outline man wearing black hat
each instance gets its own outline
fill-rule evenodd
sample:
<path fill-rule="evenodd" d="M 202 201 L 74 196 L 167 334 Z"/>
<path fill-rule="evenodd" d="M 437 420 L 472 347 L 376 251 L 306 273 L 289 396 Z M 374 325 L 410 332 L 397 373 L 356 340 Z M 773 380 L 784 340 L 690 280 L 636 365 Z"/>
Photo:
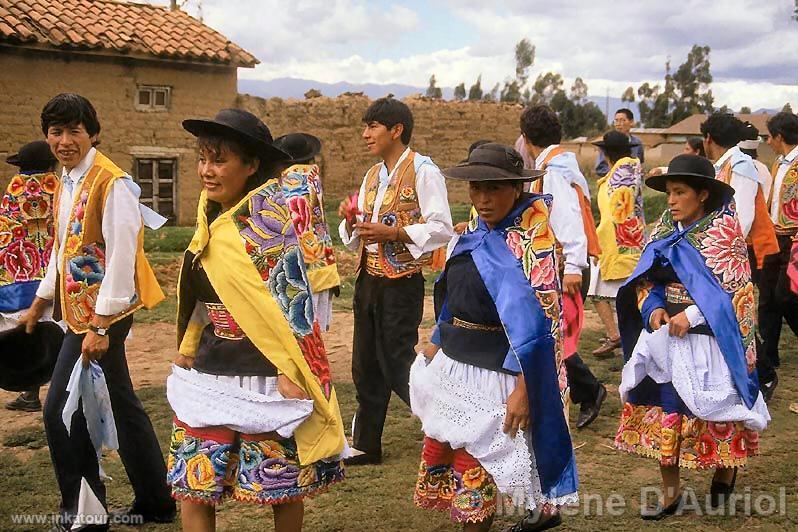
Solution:
<path fill-rule="evenodd" d="M 0 226 L 7 225 L 12 235 L 10 240 L 0 245 L 0 264 L 5 263 L 7 267 L 0 267 L 0 331 L 16 328 L 20 316 L 31 304 L 40 281 L 44 275 L 50 256 L 48 252 L 53 240 L 52 199 L 57 178 L 54 172 L 57 161 L 45 141 L 35 141 L 24 145 L 17 153 L 6 158 L 8 163 L 19 167 L 19 173 L 12 178 L 0 208 Z M 33 412 L 42 410 L 38 388 L 49 379 L 63 333 L 56 325 L 37 327 L 36 338 L 25 338 L 16 332 L 0 333 L 0 353 L 15 358 L 23 348 L 28 354 L 27 367 L 15 370 L 8 366 L 16 360 L 0 360 L 0 372 L 3 383 L 0 387 L 13 390 L 24 390 L 17 398 L 5 405 L 6 409 Z M 25 257 L 33 260 L 6 261 L 5 257 Z"/>
<path fill-rule="evenodd" d="M 321 152 L 321 140 L 314 136 L 306 133 L 292 133 L 277 138 L 274 142 L 275 146 L 288 154 L 290 158 L 280 176 L 294 224 L 309 279 L 315 317 L 322 331 L 328 331 L 332 315 L 332 298 L 340 292 L 340 280 L 328 225 L 325 216 L 322 183 L 319 166 L 315 164 L 315 157 Z"/>
<path fill-rule="evenodd" d="M 165 463 L 150 420 L 133 390 L 125 355 L 125 340 L 132 324 L 132 313 L 144 306 L 150 308 L 162 300 L 164 296 L 144 254 L 142 233 L 145 213 L 149 225 L 156 214 L 140 207 L 138 200 L 140 191 L 130 176 L 95 148 L 101 128 L 94 107 L 85 97 L 72 93 L 64 93 L 51 98 L 41 113 L 41 127 L 51 150 L 63 167 L 54 202 L 55 239 L 46 275 L 37 290 L 33 304 L 19 320 L 30 333 L 48 307 L 53 306 L 55 318 L 64 320 L 69 327 L 56 363 L 44 407 L 44 423 L 61 496 L 59 526 L 71 527 L 76 520 L 85 519 L 79 508 L 81 486 L 85 483 L 101 505 L 105 506 L 105 486 L 99 475 L 96 450 L 89 436 L 86 420 L 81 411 L 75 412 L 69 432 L 61 418 L 68 395 L 67 384 L 77 363 L 97 362 L 105 375 L 119 441 L 119 452 L 131 482 L 135 496 L 132 512 L 141 515 L 144 521 L 173 520 L 176 507 L 167 487 Z M 106 529 L 108 525 L 97 525 L 96 529 Z"/>
<path fill-rule="evenodd" d="M 348 248 L 359 253 L 360 271 L 354 288 L 354 333 L 352 363 L 353 379 L 357 392 L 358 408 L 353 425 L 353 447 L 361 453 L 348 460 L 347 464 L 374 464 L 382 461 L 381 439 L 387 408 L 393 391 L 409 405 L 408 380 L 423 312 L 424 280 L 422 269 L 432 263 L 432 252 L 448 243 L 453 233 L 444 177 L 432 160 L 413 151 L 408 147 L 413 130 L 413 116 L 406 104 L 392 98 L 380 98 L 365 111 L 363 138 L 370 153 L 383 159 L 366 173 L 358 195 L 356 220 L 344 219 L 339 227 L 340 238 Z M 341 213 L 348 207 L 342 203 Z"/>

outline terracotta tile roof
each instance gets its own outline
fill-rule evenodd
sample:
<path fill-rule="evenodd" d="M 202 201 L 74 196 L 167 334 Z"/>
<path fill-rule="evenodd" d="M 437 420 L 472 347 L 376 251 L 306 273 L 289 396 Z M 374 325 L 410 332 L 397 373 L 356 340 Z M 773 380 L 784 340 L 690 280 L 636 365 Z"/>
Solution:
<path fill-rule="evenodd" d="M 170 11 L 165 7 L 108 0 L 0 0 L 0 44 L 53 47 L 66 50 L 111 52 L 123 55 L 148 55 L 170 60 L 226 64 L 251 67 L 259 62 L 254 56 L 230 41 L 223 35 L 181 11 Z"/>
<path fill-rule="evenodd" d="M 707 115 L 698 113 L 686 118 L 666 129 L 665 133 L 669 135 L 691 135 L 700 136 L 700 126 L 706 120 Z M 748 114 L 735 113 L 735 116 L 743 122 L 750 122 L 759 130 L 760 134 L 767 135 L 766 121 L 772 116 L 766 113 Z"/>

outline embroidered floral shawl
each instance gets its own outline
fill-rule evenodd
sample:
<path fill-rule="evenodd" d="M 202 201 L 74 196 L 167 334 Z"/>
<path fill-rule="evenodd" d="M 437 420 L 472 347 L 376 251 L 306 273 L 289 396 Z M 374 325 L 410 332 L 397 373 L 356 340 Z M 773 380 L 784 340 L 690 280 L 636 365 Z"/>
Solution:
<path fill-rule="evenodd" d="M 756 372 L 755 318 L 756 306 L 746 243 L 733 204 L 730 199 L 721 209 L 714 211 L 685 229 L 679 230 L 669 211 L 665 211 L 654 230 L 635 270 L 621 289 L 618 296 L 618 313 L 624 352 L 628 359 L 643 327 L 636 288 L 643 275 L 659 260 L 666 259 L 705 317 L 712 330 L 731 373 L 736 388 L 747 406 L 752 407 L 760 390 Z"/>

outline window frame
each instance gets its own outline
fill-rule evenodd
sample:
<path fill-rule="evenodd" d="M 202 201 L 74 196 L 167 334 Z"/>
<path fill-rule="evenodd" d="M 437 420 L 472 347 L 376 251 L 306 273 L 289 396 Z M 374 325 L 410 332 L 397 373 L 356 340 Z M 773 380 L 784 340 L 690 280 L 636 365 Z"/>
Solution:
<path fill-rule="evenodd" d="M 136 110 L 150 112 L 168 112 L 171 105 L 171 87 L 162 85 L 137 85 L 134 100 L 134 106 Z M 142 93 L 148 93 L 149 97 L 149 104 L 144 104 L 140 103 L 140 97 Z M 160 93 L 164 94 L 164 104 L 160 105 L 156 104 L 156 95 Z"/>
<path fill-rule="evenodd" d="M 171 202 L 171 212 L 168 216 L 164 215 L 168 220 L 165 225 L 177 225 L 178 212 L 177 183 L 179 177 L 178 156 L 159 156 L 154 154 L 150 156 L 142 155 L 133 157 L 133 180 L 142 190 L 142 194 L 138 201 L 160 213 L 162 202 Z M 168 161 L 172 169 L 171 178 L 159 178 L 159 167 Z M 140 176 L 140 166 L 142 164 L 150 163 L 151 177 L 143 180 Z M 171 184 L 171 198 L 161 198 L 160 192 L 162 184 Z M 142 183 L 150 185 L 150 196 L 144 197 Z"/>

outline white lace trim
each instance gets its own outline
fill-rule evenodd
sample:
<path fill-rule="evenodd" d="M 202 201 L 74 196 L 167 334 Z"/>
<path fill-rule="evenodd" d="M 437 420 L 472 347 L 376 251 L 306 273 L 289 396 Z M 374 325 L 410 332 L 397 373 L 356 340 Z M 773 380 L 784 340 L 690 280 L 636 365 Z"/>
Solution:
<path fill-rule="evenodd" d="M 516 506 L 522 505 L 531 510 L 543 503 L 564 504 L 579 501 L 576 493 L 549 500 L 542 492 L 534 454 L 530 452 L 523 433 L 518 433 L 514 439 L 502 431 L 506 400 L 515 387 L 515 376 L 485 369 L 452 360 L 440 350 L 428 366 L 423 355 L 419 355 L 411 368 L 410 379 L 411 410 L 421 419 L 424 433 L 429 437 L 448 444 L 454 449 L 463 448 L 476 459 L 493 477 L 501 493 L 510 497 Z"/>
<path fill-rule="evenodd" d="M 277 391 L 277 377 L 240 376 L 217 376 L 173 366 L 173 372 L 167 379 L 167 398 L 177 418 L 182 422 L 192 427 L 225 426 L 236 431 L 249 434 L 276 432 L 283 438 L 290 437 L 301 423 L 310 416 L 313 409 L 313 400 L 286 399 Z"/>
<path fill-rule="evenodd" d="M 733 384 L 732 377 L 716 339 L 712 336 L 689 334 L 682 338 L 669 336 L 667 325 L 654 332 L 642 331 L 631 358 L 625 365 L 619 390 L 622 400 L 626 401 L 629 392 L 648 375 L 657 383 L 672 383 L 679 396 L 693 415 L 701 419 L 718 422 L 731 421 L 742 421 L 749 430 L 761 431 L 765 429 L 771 418 L 760 392 L 752 409 L 748 409 Z"/>

